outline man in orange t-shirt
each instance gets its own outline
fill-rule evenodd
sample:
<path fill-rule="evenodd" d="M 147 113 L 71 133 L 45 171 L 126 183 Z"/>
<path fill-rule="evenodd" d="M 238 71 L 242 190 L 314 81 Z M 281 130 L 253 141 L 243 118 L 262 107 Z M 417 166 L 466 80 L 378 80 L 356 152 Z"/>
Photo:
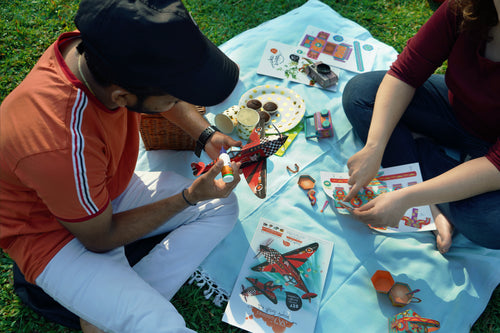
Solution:
<path fill-rule="evenodd" d="M 47 50 L 22 83 L 5 99 L 0 108 L 0 219 L 0 245 L 18 265 L 28 281 L 35 283 L 64 306 L 88 322 L 103 330 L 121 332 L 191 332 L 169 300 L 212 249 L 229 233 L 237 219 L 238 209 L 236 198 L 232 191 L 239 181 L 239 177 L 229 184 L 215 178 L 223 167 L 219 162 L 212 170 L 193 181 L 171 172 L 134 172 L 139 148 L 138 126 L 140 113 L 159 113 L 176 123 L 198 140 L 197 150 L 205 149 L 210 157 L 216 158 L 220 149 L 242 144 L 216 130 L 198 113 L 193 105 L 216 105 L 231 93 L 238 80 L 238 67 L 202 34 L 180 1 L 82 0 L 75 21 L 79 31 L 61 35 Z M 126 261 L 123 246 L 141 238 L 160 234 L 170 232 L 148 255 L 131 268 Z M 183 39 L 182 52 L 175 43 Z M 233 164 L 236 175 L 240 166 Z"/>

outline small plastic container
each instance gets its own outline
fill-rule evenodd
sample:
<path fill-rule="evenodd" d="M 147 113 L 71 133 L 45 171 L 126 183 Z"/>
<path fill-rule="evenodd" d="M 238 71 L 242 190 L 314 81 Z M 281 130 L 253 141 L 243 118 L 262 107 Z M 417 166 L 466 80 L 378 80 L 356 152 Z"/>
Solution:
<path fill-rule="evenodd" d="M 234 180 L 233 171 L 231 166 L 231 162 L 230 157 L 224 148 L 222 146 L 220 153 L 219 159 L 221 159 L 224 163 L 223 167 L 221 171 L 222 178 L 225 183 L 229 183 L 233 181 Z"/>

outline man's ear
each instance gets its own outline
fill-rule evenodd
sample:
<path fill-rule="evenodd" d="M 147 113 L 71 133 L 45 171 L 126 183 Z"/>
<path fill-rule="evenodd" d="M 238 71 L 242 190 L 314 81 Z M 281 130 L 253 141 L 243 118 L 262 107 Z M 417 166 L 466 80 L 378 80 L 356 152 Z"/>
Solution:
<path fill-rule="evenodd" d="M 137 99 L 137 96 L 133 94 L 128 91 L 127 90 L 115 85 L 113 85 L 111 89 L 111 96 L 112 102 L 119 106 L 120 107 L 125 107 L 128 105 L 134 105 Z"/>

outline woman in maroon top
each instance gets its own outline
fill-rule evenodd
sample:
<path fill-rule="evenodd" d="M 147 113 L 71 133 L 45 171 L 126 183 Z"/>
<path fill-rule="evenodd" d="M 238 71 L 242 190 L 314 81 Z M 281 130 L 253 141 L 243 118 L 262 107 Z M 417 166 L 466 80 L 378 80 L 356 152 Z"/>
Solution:
<path fill-rule="evenodd" d="M 386 167 L 416 162 L 420 163 L 424 182 L 404 189 L 387 193 L 352 211 L 353 216 L 365 223 L 375 226 L 396 226 L 406 210 L 414 206 L 430 205 L 435 219 L 437 247 L 442 254 L 449 250 L 455 229 L 477 244 L 491 248 L 500 248 L 500 136 L 500 26 L 499 22 L 500 0 L 450 0 L 443 3 L 430 19 L 408 43 L 388 72 L 372 72 L 356 76 L 347 85 L 343 94 L 343 106 L 356 134 L 363 140 L 365 146 L 348 160 L 351 190 L 344 200 L 348 201 L 375 176 L 380 166 Z M 432 74 L 445 60 L 449 60 L 445 76 Z M 459 152 L 453 159 L 450 151 Z"/>

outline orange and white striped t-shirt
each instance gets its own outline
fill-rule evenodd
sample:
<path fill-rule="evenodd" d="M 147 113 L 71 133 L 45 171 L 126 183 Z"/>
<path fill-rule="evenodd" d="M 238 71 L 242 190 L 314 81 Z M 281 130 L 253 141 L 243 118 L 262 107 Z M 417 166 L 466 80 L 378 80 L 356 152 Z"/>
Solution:
<path fill-rule="evenodd" d="M 56 219 L 75 223 L 88 220 L 102 213 L 110 202 L 124 191 L 133 173 L 138 154 L 139 142 L 138 126 L 139 115 L 124 108 L 110 110 L 97 100 L 71 72 L 65 63 L 60 50 L 67 43 L 79 37 L 79 32 L 65 33 L 46 51 L 25 79 L 0 105 L 0 247 L 14 259 L 29 282 L 33 282 L 54 255 L 74 237 Z"/>

